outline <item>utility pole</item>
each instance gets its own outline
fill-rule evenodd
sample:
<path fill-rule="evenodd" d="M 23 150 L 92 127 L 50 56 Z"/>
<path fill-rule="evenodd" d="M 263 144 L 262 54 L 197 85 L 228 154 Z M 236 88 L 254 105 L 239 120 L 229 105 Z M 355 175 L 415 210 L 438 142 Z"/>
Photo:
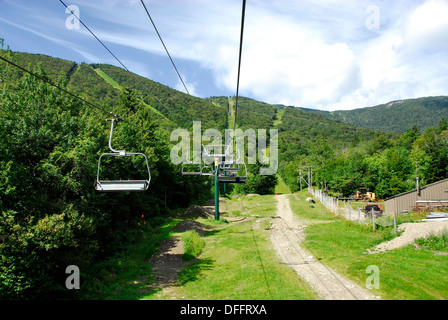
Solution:
<path fill-rule="evenodd" d="M 308 187 L 311 188 L 312 186 L 312 166 L 307 166 L 308 170 Z"/>
<path fill-rule="evenodd" d="M 418 164 L 415 165 L 416 171 L 416 184 L 417 194 L 419 198 L 420 196 L 420 186 L 418 174 Z"/>
<path fill-rule="evenodd" d="M 306 180 L 305 179 L 302 175 L 302 169 L 299 169 L 299 179 L 300 185 L 300 189 L 301 191 L 303 187 L 302 183 L 302 179 L 308 186 L 309 187 L 311 186 L 310 181 L 310 168 L 312 167 L 308 166 L 304 168 L 308 168 L 308 181 Z"/>

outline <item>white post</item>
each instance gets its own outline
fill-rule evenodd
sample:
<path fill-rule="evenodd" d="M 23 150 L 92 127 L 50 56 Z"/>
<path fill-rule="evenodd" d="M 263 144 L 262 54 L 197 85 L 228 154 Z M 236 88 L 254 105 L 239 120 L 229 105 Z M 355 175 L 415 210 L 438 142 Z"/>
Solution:
<path fill-rule="evenodd" d="M 396 211 L 394 211 L 394 231 L 396 235 L 397 233 L 397 220 Z"/>

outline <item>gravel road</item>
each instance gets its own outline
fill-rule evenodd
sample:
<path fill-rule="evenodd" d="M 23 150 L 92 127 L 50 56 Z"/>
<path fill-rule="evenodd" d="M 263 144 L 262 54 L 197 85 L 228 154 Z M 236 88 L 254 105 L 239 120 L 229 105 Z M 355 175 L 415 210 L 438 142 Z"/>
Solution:
<path fill-rule="evenodd" d="M 274 220 L 271 230 L 271 240 L 275 249 L 283 262 L 295 270 L 299 276 L 305 280 L 317 293 L 320 298 L 326 300 L 377 300 L 381 297 L 376 296 L 368 290 L 339 274 L 334 270 L 323 264 L 315 258 L 311 252 L 304 248 L 301 244 L 304 238 L 303 234 L 304 226 L 300 226 L 298 221 L 294 216 L 289 204 L 289 200 L 287 195 L 277 195 L 277 219 Z"/>

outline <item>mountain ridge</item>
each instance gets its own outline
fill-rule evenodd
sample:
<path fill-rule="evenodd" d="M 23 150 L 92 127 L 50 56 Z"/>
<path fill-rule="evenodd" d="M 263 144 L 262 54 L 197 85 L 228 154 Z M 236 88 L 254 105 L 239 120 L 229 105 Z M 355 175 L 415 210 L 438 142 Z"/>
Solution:
<path fill-rule="evenodd" d="M 55 81 L 62 76 L 67 79 L 69 89 L 73 89 L 85 97 L 89 97 L 104 105 L 111 106 L 118 97 L 119 92 L 125 87 L 130 87 L 140 93 L 142 102 L 148 106 L 159 116 L 164 118 L 173 116 L 171 109 L 175 110 L 175 119 L 171 119 L 179 125 L 190 127 L 194 118 L 222 130 L 228 127 L 228 119 L 226 115 L 228 111 L 228 103 L 220 103 L 220 97 L 201 98 L 192 96 L 134 73 L 131 76 L 127 70 L 112 65 L 96 63 L 88 64 L 84 62 L 80 63 L 46 55 L 23 52 L 12 52 L 22 67 L 26 67 L 40 63 L 51 80 Z M 250 98 L 241 97 L 252 106 L 251 110 L 256 111 L 252 105 L 269 106 L 279 109 L 297 108 L 311 113 L 323 115 L 330 119 L 356 127 L 389 133 L 402 133 L 411 128 L 416 127 L 423 131 L 428 128 L 436 126 L 443 117 L 448 118 L 448 96 L 431 96 L 418 98 L 395 100 L 378 105 L 347 110 L 326 111 L 322 110 L 276 104 L 270 104 Z M 247 127 L 249 119 L 246 118 L 242 120 Z M 193 107 L 184 109 L 182 103 Z M 179 121 L 184 119 L 190 114 L 189 121 Z M 100 82 L 100 80 L 106 82 L 108 86 Z M 163 97 L 158 99 L 158 94 Z M 89 85 L 85 84 L 90 81 Z"/>
<path fill-rule="evenodd" d="M 431 96 L 418 98 L 395 100 L 379 105 L 348 110 L 325 111 L 306 108 L 301 108 L 307 111 L 319 113 L 335 120 L 339 120 L 358 127 L 370 129 L 378 131 L 389 132 L 403 133 L 415 126 L 419 129 L 423 131 L 428 128 L 436 126 L 443 117 L 448 118 L 448 96 Z"/>

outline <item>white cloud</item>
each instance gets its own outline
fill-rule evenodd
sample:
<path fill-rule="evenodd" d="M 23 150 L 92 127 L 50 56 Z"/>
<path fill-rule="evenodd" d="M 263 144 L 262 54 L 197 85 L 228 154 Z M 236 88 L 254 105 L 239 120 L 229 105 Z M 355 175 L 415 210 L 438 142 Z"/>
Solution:
<path fill-rule="evenodd" d="M 197 91 L 197 84 L 195 81 L 191 82 L 190 83 L 184 75 L 181 75 L 182 79 L 184 83 L 181 82 L 181 80 L 179 79 L 175 87 L 175 89 L 182 92 L 187 93 L 187 91 L 185 89 L 186 86 L 187 90 L 188 88 L 188 93 L 192 96 L 200 96 L 198 92 Z M 183 86 L 185 83 L 185 87 Z"/>
<path fill-rule="evenodd" d="M 448 49 L 448 22 L 445 18 L 448 14 L 448 1 L 429 0 L 407 11 L 402 12 L 400 16 L 386 28 L 379 31 L 377 37 L 370 40 L 366 43 L 364 48 L 357 50 L 357 59 L 361 68 L 362 86 L 343 100 L 352 107 L 343 106 L 344 109 L 357 107 L 370 106 L 394 100 L 435 95 L 446 95 L 448 82 L 446 74 L 448 70 L 448 64 L 445 59 Z"/>
<path fill-rule="evenodd" d="M 439 47 L 446 47 L 448 44 L 448 2 L 443 0 L 430 0 L 418 7 L 408 18 L 404 33 L 404 39 L 410 50 L 430 50 Z"/>
<path fill-rule="evenodd" d="M 247 4 L 241 73 L 240 94 L 271 103 L 280 103 L 324 109 L 346 109 L 369 106 L 394 100 L 421 96 L 446 94 L 448 86 L 448 18 L 448 2 L 444 0 L 391 1 L 375 0 L 352 0 L 338 1 L 292 0 L 266 1 L 248 0 Z M 206 72 L 213 74 L 215 85 L 224 92 L 235 92 L 236 87 L 241 14 L 241 1 L 233 0 L 217 1 L 195 0 L 145 0 L 146 4 L 171 55 L 182 73 L 190 92 L 208 94 L 199 84 L 204 84 L 203 76 Z M 72 4 L 79 5 L 81 17 L 92 30 L 132 71 L 139 70 L 149 75 L 161 75 L 170 82 L 165 84 L 184 90 L 150 22 L 139 1 L 100 1 L 74 0 Z M 63 24 L 67 16 L 62 7 L 46 24 L 43 15 L 15 26 L 77 52 L 90 61 L 116 64 L 112 58 L 83 27 L 79 30 L 68 30 L 56 24 Z M 366 23 L 369 14 L 365 10 L 370 4 L 379 8 L 380 30 L 368 30 Z M 43 6 L 41 13 L 49 16 L 53 6 Z M 12 17 L 2 21 L 11 25 Z M 154 58 L 146 53 L 155 54 L 159 58 Z M 191 73 L 194 68 L 202 69 Z"/>

